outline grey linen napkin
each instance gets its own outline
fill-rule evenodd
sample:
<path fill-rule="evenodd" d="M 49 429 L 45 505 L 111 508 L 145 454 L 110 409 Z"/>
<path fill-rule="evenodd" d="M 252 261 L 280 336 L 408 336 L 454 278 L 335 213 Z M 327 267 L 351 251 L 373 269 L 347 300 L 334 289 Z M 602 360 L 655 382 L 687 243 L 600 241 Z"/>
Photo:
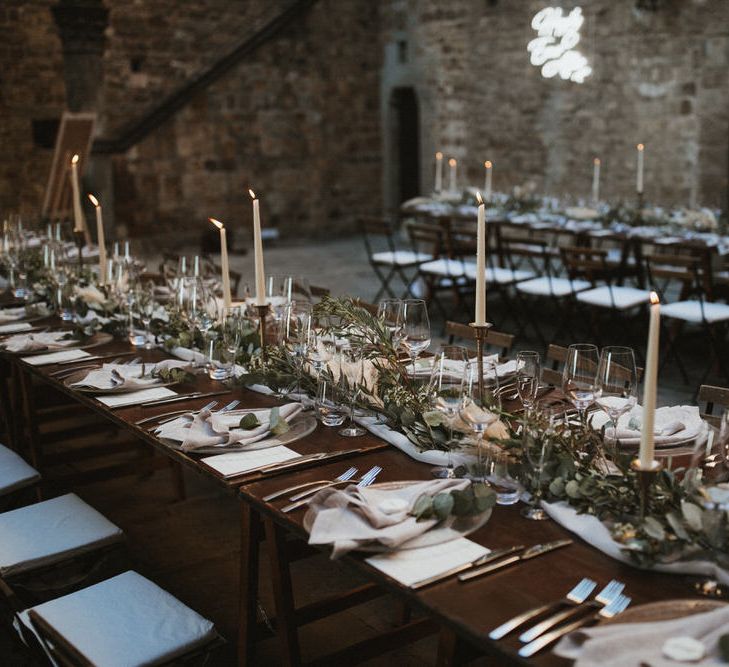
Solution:
<path fill-rule="evenodd" d="M 50 351 L 59 350 L 72 344 L 78 342 L 72 338 L 66 338 L 69 332 L 42 332 L 31 334 L 19 334 L 6 339 L 5 346 L 6 351 L 17 353 L 30 352 L 46 349 Z"/>
<path fill-rule="evenodd" d="M 20 306 L 22 307 L 0 309 L 0 324 L 2 324 L 16 321 L 26 316 L 26 310 L 25 306 Z"/>
<path fill-rule="evenodd" d="M 238 411 L 219 414 L 204 409 L 194 416 L 187 434 L 181 446 L 182 451 L 191 451 L 205 447 L 217 446 L 223 448 L 231 444 L 244 445 L 252 444 L 267 437 L 270 433 L 270 410 L 248 411 Z M 288 422 L 301 412 L 302 406 L 298 403 L 290 403 L 279 407 L 279 416 Z M 243 416 L 249 413 L 255 414 L 260 423 L 257 427 L 248 430 L 237 428 Z"/>
<path fill-rule="evenodd" d="M 418 521 L 410 513 L 416 500 L 423 494 L 431 495 L 467 488 L 471 481 L 462 479 L 443 479 L 411 484 L 398 488 L 381 489 L 368 487 L 359 488 L 354 485 L 342 490 L 328 488 L 321 491 L 312 498 L 305 524 L 311 525 L 309 544 L 331 544 L 333 548 L 332 559 L 336 559 L 356 548 L 375 545 L 393 549 L 426 532 L 439 521 L 433 519 Z"/>
<path fill-rule="evenodd" d="M 719 667 L 726 664 L 721 658 L 718 643 L 719 637 L 729 632 L 729 605 L 716 610 L 667 621 L 654 622 L 614 624 L 578 630 L 563 638 L 553 650 L 557 655 L 576 660 L 573 667 L 641 667 L 646 664 L 652 667 L 676 667 L 680 663 L 662 656 L 662 648 L 667 639 L 678 637 L 691 637 L 702 642 L 706 650 L 706 656 L 698 662 L 689 663 L 703 667 Z"/>
<path fill-rule="evenodd" d="M 162 381 L 157 375 L 160 371 L 174 368 L 187 369 L 191 366 L 190 362 L 175 360 L 164 360 L 155 364 L 104 364 L 101 368 L 92 370 L 81 380 L 75 382 L 72 386 L 104 390 L 118 390 L 123 388 L 127 390 L 142 389 L 158 384 Z"/>

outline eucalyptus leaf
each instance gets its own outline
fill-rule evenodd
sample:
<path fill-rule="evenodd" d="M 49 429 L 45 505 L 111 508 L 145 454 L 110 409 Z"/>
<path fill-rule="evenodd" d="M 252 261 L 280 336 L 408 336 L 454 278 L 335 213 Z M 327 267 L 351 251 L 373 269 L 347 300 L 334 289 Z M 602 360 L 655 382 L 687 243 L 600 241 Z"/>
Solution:
<path fill-rule="evenodd" d="M 261 425 L 256 415 L 252 413 L 248 413 L 242 417 L 239 423 L 239 428 L 245 430 L 251 430 Z"/>
<path fill-rule="evenodd" d="M 287 433 L 290 429 L 290 425 L 285 420 L 281 418 L 278 406 L 271 409 L 269 421 L 270 425 L 270 432 L 274 435 L 281 435 Z"/>
<path fill-rule="evenodd" d="M 438 520 L 443 521 L 450 515 L 453 509 L 455 501 L 450 493 L 438 493 L 433 499 L 433 509 Z"/>
<path fill-rule="evenodd" d="M 644 520 L 643 524 L 643 528 L 646 534 L 652 538 L 657 540 L 661 540 L 665 539 L 665 532 L 660 522 L 655 518 L 651 516 L 647 516 Z"/>
<path fill-rule="evenodd" d="M 686 521 L 691 529 L 695 531 L 700 531 L 702 528 L 702 511 L 700 507 L 688 501 L 682 500 L 681 503 L 681 510 Z"/>

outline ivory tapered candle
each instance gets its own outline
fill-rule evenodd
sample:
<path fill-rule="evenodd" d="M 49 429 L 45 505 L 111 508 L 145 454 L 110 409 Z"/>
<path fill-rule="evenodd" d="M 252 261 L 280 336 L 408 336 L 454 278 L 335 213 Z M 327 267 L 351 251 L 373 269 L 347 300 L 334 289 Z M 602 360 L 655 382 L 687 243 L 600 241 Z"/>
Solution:
<path fill-rule="evenodd" d="M 491 161 L 488 160 L 484 162 L 485 171 L 485 175 L 484 198 L 485 202 L 490 202 L 492 195 L 492 179 L 493 165 Z"/>
<path fill-rule="evenodd" d="M 252 199 L 253 211 L 254 252 L 255 278 L 256 304 L 261 306 L 266 304 L 265 275 L 262 244 L 259 201 L 253 190 L 249 189 L 249 193 Z"/>
<path fill-rule="evenodd" d="M 638 144 L 636 148 L 637 148 L 637 161 L 636 184 L 636 193 L 642 194 L 644 190 L 644 148 L 645 148 L 643 144 Z"/>
<path fill-rule="evenodd" d="M 196 279 L 200 277 L 200 257 L 196 255 L 194 256 L 193 269 L 193 275 Z"/>
<path fill-rule="evenodd" d="M 434 190 L 436 193 L 442 191 L 443 173 L 443 153 L 439 151 L 435 155 L 435 177 Z"/>
<path fill-rule="evenodd" d="M 229 263 L 227 249 L 227 245 L 226 230 L 223 223 L 210 217 L 209 221 L 215 225 L 219 230 L 220 234 L 221 256 L 221 267 L 224 305 L 226 308 L 231 306 L 232 302 L 229 269 Z"/>
<path fill-rule="evenodd" d="M 477 263 L 476 276 L 475 299 L 475 324 L 483 327 L 486 323 L 486 285 L 485 280 L 486 268 L 485 255 L 486 251 L 485 214 L 485 204 L 480 193 L 477 193 L 478 204 L 477 225 Z"/>
<path fill-rule="evenodd" d="M 94 195 L 88 194 L 89 199 L 95 208 L 97 228 L 97 243 L 99 250 L 99 281 L 101 285 L 105 284 L 106 278 L 107 255 L 105 243 L 105 235 L 103 223 L 102 207 Z"/>
<path fill-rule="evenodd" d="M 448 163 L 449 165 L 449 192 L 455 192 L 456 190 L 457 161 L 455 158 L 450 158 Z"/>
<path fill-rule="evenodd" d="M 659 355 L 660 321 L 660 302 L 656 292 L 651 292 L 650 299 L 650 316 L 644 380 L 643 411 L 639 457 L 641 468 L 651 469 L 654 458 L 654 427 L 657 389 L 657 376 Z"/>
<path fill-rule="evenodd" d="M 601 160 L 596 157 L 593 162 L 593 170 L 592 193 L 592 199 L 595 204 L 599 201 L 600 183 Z"/>
<path fill-rule="evenodd" d="M 71 160 L 71 178 L 73 202 L 74 220 L 74 232 L 84 232 L 85 224 L 81 205 L 78 172 L 78 167 L 79 157 L 76 153 Z"/>

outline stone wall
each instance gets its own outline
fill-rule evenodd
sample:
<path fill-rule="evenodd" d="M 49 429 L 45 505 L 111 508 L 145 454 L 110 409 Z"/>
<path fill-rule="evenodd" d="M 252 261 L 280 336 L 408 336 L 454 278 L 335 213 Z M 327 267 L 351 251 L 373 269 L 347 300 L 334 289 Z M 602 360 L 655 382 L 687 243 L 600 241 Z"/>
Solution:
<path fill-rule="evenodd" d="M 416 87 L 423 117 L 422 155 L 431 156 L 439 149 L 458 158 L 472 185 L 483 185 L 483 160 L 494 161 L 494 188 L 502 190 L 533 180 L 539 189 L 554 194 L 589 195 L 594 155 L 602 158 L 602 192 L 609 200 L 633 196 L 635 184 L 635 144 L 646 144 L 646 197 L 663 204 L 686 204 L 694 195 L 698 203 L 726 206 L 729 141 L 729 67 L 729 4 L 723 0 L 663 0 L 657 12 L 637 11 L 632 0 L 590 0 L 562 3 L 566 10 L 581 4 L 586 19 L 579 47 L 589 59 L 594 73 L 582 84 L 542 77 L 539 68 L 532 66 L 525 46 L 536 35 L 529 25 L 535 13 L 550 3 L 533 0 L 450 0 L 389 0 L 383 4 L 382 17 L 386 48 L 398 41 L 407 41 L 408 63 L 386 62 L 383 80 Z M 431 189 L 433 158 L 424 161 L 421 177 L 424 192 Z M 382 91 L 384 105 L 390 92 L 387 86 Z"/>

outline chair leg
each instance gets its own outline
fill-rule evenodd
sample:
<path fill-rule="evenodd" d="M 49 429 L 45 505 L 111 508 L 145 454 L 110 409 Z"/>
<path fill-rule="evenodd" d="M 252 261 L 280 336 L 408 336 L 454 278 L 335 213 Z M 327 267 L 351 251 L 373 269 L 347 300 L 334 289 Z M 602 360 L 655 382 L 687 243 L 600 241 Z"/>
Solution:
<path fill-rule="evenodd" d="M 267 551 L 269 556 L 276 613 L 276 626 L 281 653 L 281 664 L 287 667 L 298 667 L 301 663 L 297 629 L 296 625 L 294 599 L 284 531 L 270 519 L 266 518 L 264 522 L 265 526 Z"/>
<path fill-rule="evenodd" d="M 673 327 L 668 326 L 664 329 L 667 335 L 667 344 L 663 359 L 659 364 L 659 373 L 671 356 L 674 358 L 681 374 L 684 384 L 688 385 L 690 382 L 688 374 L 681 358 L 676 348 L 676 342 L 678 338 L 678 334 L 673 329 Z M 682 322 L 677 322 L 677 331 L 680 331 L 683 327 Z"/>
<path fill-rule="evenodd" d="M 239 580 L 239 620 L 238 643 L 238 667 L 246 667 L 254 665 L 257 619 L 257 606 L 259 579 L 259 551 L 262 529 L 260 517 L 247 502 L 240 501 L 241 519 L 240 525 L 241 537 L 241 546 Z"/>

